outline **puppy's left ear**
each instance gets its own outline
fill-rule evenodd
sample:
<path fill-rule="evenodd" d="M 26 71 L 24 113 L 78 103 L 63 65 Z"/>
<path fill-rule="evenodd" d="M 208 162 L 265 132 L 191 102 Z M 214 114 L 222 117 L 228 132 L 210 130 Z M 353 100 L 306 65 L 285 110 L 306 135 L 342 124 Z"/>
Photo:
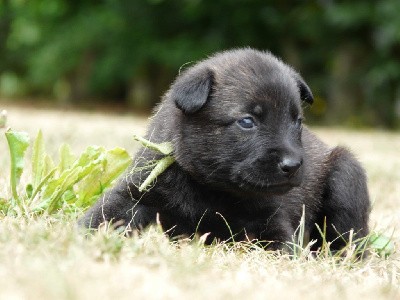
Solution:
<path fill-rule="evenodd" d="M 313 104 L 314 100 L 313 94 L 308 86 L 299 74 L 296 79 L 298 87 L 299 87 L 300 95 L 301 100 L 306 102 L 310 104 L 310 105 Z"/>
<path fill-rule="evenodd" d="M 200 68 L 195 68 L 189 69 L 183 74 L 176 79 L 175 83 L 171 86 L 170 96 L 175 103 L 177 107 L 187 114 L 191 114 L 196 112 L 202 108 L 206 103 L 210 93 L 213 82 L 213 72 L 209 69 L 205 67 Z"/>

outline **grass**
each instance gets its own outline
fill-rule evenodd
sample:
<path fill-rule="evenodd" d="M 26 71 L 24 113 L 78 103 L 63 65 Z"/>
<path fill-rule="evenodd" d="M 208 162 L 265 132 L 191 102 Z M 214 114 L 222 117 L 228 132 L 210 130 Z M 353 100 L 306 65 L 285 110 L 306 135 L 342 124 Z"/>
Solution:
<path fill-rule="evenodd" d="M 165 238 L 157 227 L 151 228 L 144 236 L 128 238 L 106 228 L 89 238 L 77 230 L 75 224 L 76 216 L 55 215 L 47 218 L 24 218 L 4 217 L 0 221 L 0 299 L 130 299 L 134 298 L 157 299 L 177 299 L 181 298 L 206 299 L 268 299 L 328 299 L 333 298 L 350 299 L 400 299 L 400 255 L 397 250 L 386 260 L 373 255 L 361 263 L 347 260 L 339 262 L 333 258 L 311 258 L 305 253 L 297 259 L 292 259 L 287 255 L 277 255 L 245 244 L 204 246 L 198 240 L 171 242 Z M 50 153 L 56 153 L 60 145 L 65 142 L 70 144 L 74 152 L 79 153 L 91 144 L 110 148 L 121 146 L 133 153 L 138 144 L 133 141 L 133 134 L 143 134 L 146 122 L 143 118 L 127 115 L 107 115 L 96 113 L 88 113 L 45 111 L 10 107 L 8 123 L 13 129 L 26 131 L 33 137 L 41 127 L 46 145 Z M 341 144 L 350 147 L 367 169 L 370 191 L 374 206 L 371 218 L 371 227 L 385 231 L 389 236 L 394 231 L 393 240 L 397 248 L 400 244 L 399 226 L 400 222 L 400 154 L 400 134 L 380 131 L 365 131 L 361 132 L 332 129 L 316 128 L 316 133 L 330 145 Z M 2 133 L 0 139 L 0 195 L 9 194 L 7 177 L 9 168 L 6 141 Z"/>

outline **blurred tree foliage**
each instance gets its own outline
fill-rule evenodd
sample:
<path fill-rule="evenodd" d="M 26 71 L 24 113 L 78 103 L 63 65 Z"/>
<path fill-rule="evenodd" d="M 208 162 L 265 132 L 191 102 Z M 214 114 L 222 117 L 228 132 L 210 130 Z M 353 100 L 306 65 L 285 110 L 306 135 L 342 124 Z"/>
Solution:
<path fill-rule="evenodd" d="M 151 107 L 160 97 L 183 65 L 203 58 L 216 51 L 234 47 L 249 46 L 261 49 L 268 49 L 298 69 L 314 91 L 316 98 L 315 104 L 310 110 L 310 119 L 321 120 L 356 126 L 371 125 L 395 127 L 400 125 L 400 11 L 400 0 L 340 1 L 329 0 L 311 1 L 221 0 L 217 1 L 193 0 L 0 0 L 0 94 L 3 98 L 33 96 L 47 97 L 70 103 L 80 103 L 84 100 L 120 101 L 135 107 Z"/>

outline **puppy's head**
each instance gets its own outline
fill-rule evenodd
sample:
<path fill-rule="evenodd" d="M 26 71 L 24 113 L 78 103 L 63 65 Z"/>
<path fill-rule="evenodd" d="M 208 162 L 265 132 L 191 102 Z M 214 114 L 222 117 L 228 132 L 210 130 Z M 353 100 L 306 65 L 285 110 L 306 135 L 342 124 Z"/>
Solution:
<path fill-rule="evenodd" d="M 269 53 L 248 49 L 239 49 L 218 54 L 190 68 L 178 77 L 167 95 L 167 99 L 173 102 L 177 108 L 178 124 L 176 128 L 175 147 L 175 154 L 178 164 L 192 175 L 196 180 L 214 187 L 237 192 L 250 192 L 272 194 L 281 194 L 300 184 L 303 176 L 302 117 L 302 102 L 312 103 L 313 99 L 312 93 L 299 74 Z"/>

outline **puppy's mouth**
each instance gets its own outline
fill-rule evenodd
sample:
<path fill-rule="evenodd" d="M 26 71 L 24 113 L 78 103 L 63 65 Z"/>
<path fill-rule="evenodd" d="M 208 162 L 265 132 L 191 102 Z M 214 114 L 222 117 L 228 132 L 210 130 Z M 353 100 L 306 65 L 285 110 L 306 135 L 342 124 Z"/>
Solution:
<path fill-rule="evenodd" d="M 287 180 L 280 182 L 273 182 L 273 183 L 261 181 L 256 181 L 258 182 L 242 179 L 239 187 L 244 190 L 253 192 L 269 194 L 274 194 L 278 195 L 287 193 L 292 189 L 299 186 L 301 184 L 301 180 L 294 179 L 292 180 Z"/>
<path fill-rule="evenodd" d="M 288 192 L 293 188 L 299 186 L 299 184 L 287 183 L 289 184 L 284 183 L 286 184 L 276 184 L 268 186 L 266 189 L 267 192 L 273 194 L 284 194 Z"/>

